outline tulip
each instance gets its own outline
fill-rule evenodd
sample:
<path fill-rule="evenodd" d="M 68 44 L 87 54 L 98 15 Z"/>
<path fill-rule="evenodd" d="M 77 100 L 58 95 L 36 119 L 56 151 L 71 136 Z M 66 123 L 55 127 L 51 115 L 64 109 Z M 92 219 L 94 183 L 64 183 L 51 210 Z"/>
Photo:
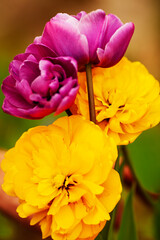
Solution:
<path fill-rule="evenodd" d="M 2 90 L 5 96 L 4 102 L 2 107 L 3 111 L 17 117 L 32 119 L 39 119 L 53 112 L 57 115 L 70 107 L 73 103 L 76 96 L 78 90 L 77 71 L 77 64 L 75 60 L 70 57 L 56 57 L 55 53 L 49 48 L 42 44 L 34 43 L 27 47 L 25 53 L 17 55 L 14 59 L 10 64 L 9 69 L 10 74 L 3 82 L 2 86 Z"/>
<path fill-rule="evenodd" d="M 86 64 L 90 63 L 95 66 L 104 67 L 110 67 L 116 64 L 123 56 L 127 48 L 134 31 L 134 24 L 130 22 L 130 23 L 123 24 L 120 19 L 116 16 L 112 14 L 106 15 L 103 10 L 97 10 L 91 12 L 88 14 L 83 11 L 79 13 L 75 16 L 59 13 L 48 22 L 45 27 L 42 36 L 35 39 L 35 42 L 43 43 L 49 47 L 59 56 L 70 56 L 74 58 L 78 61 L 79 70 L 83 71 Z"/>

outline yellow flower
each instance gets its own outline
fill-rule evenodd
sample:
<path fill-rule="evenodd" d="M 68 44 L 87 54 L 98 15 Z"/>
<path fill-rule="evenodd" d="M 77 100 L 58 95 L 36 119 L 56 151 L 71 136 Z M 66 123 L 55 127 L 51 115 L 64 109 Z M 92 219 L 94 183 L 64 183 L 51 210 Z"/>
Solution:
<path fill-rule="evenodd" d="M 39 223 L 41 227 L 43 238 L 50 236 L 56 240 L 73 240 L 77 239 L 81 240 L 90 239 L 94 239 L 104 226 L 106 221 L 110 219 L 110 213 L 120 199 L 121 190 L 121 184 L 119 174 L 112 168 L 117 156 L 117 150 L 114 141 L 105 135 L 103 131 L 98 126 L 79 116 L 72 116 L 58 119 L 55 123 L 49 126 L 44 126 L 33 128 L 23 134 L 14 147 L 7 152 L 2 163 L 2 168 L 5 173 L 3 189 L 8 195 L 17 196 L 20 200 L 20 204 L 17 210 L 18 214 L 23 218 L 31 216 L 31 225 Z"/>
<path fill-rule="evenodd" d="M 159 83 L 147 70 L 140 62 L 130 62 L 125 56 L 118 64 L 113 67 L 105 69 L 106 68 L 95 68 L 92 70 L 95 101 L 96 119 L 98 124 L 108 135 L 112 136 L 118 145 L 127 144 L 134 141 L 138 137 L 141 132 L 158 124 L 160 120 L 160 90 Z M 79 92 L 74 104 L 70 109 L 73 114 L 80 114 L 89 119 L 88 106 L 88 101 L 85 72 L 79 73 L 78 79 L 80 86 Z"/>

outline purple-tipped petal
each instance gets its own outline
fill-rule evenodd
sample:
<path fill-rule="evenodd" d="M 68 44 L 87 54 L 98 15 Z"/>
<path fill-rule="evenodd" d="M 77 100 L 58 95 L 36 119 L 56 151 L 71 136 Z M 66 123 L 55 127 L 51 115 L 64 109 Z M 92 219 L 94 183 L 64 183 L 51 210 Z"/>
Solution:
<path fill-rule="evenodd" d="M 79 86 L 72 88 L 69 93 L 68 95 L 71 97 L 72 97 L 73 101 L 74 101 L 79 89 Z"/>
<path fill-rule="evenodd" d="M 31 110 L 24 113 L 25 114 L 26 114 L 25 118 L 32 119 L 40 119 L 52 113 L 53 112 L 52 109 L 50 109 L 48 108 L 35 106 L 34 108 L 30 109 Z"/>
<path fill-rule="evenodd" d="M 6 101 L 4 101 L 3 108 L 4 112 L 5 112 L 12 115 L 20 118 L 33 119 L 40 119 L 46 116 L 51 113 L 52 113 L 52 109 L 45 108 L 41 108 L 37 106 L 27 109 L 22 108 L 18 108 L 13 105 L 10 103 Z"/>
<path fill-rule="evenodd" d="M 42 76 L 38 76 L 36 79 L 35 78 L 31 84 L 31 88 L 33 92 L 38 93 L 43 97 L 46 97 L 48 93 L 49 89 L 48 84 L 49 86 L 50 80 L 48 80 L 48 81 L 43 78 Z"/>
<path fill-rule="evenodd" d="M 66 21 L 74 23 L 73 22 L 76 24 L 78 22 L 76 20 L 72 19 L 70 15 L 66 13 L 59 13 L 57 14 L 52 18 L 51 17 L 51 21 L 57 21 L 57 22 L 61 21 L 65 22 L 63 21 L 67 22 Z"/>
<path fill-rule="evenodd" d="M 53 49 L 55 53 L 59 56 L 70 56 L 76 59 L 80 63 L 88 63 L 88 52 L 89 52 L 87 39 L 85 38 L 87 37 L 82 34 L 80 34 L 78 27 L 78 22 L 75 18 L 70 16 L 69 20 L 65 21 L 61 20 L 52 19 L 46 24 L 42 37 L 42 43 L 48 46 L 52 49 Z"/>
<path fill-rule="evenodd" d="M 53 80 L 52 81 L 49 85 L 50 96 L 51 95 L 52 95 L 58 91 L 60 85 L 57 77 Z"/>
<path fill-rule="evenodd" d="M 88 14 L 84 11 L 79 12 L 77 15 L 71 15 L 78 20 L 79 20 L 86 15 Z"/>
<path fill-rule="evenodd" d="M 57 93 L 53 96 L 52 97 L 50 101 L 50 107 L 53 109 L 55 110 L 52 112 L 56 111 L 57 107 L 58 107 L 62 100 L 62 98 L 60 94 Z M 67 109 L 66 107 L 65 110 Z"/>
<path fill-rule="evenodd" d="M 19 75 L 20 79 L 24 79 L 28 81 L 30 84 L 40 73 L 38 66 L 38 63 L 32 62 L 27 60 L 26 59 L 20 67 L 19 71 Z"/>
<path fill-rule="evenodd" d="M 29 98 L 29 97 L 32 93 L 31 87 L 30 87 L 29 83 L 25 80 L 23 79 L 22 81 L 18 82 L 16 82 L 16 86 L 15 86 L 21 96 L 28 102 L 32 104 L 32 103 Z"/>
<path fill-rule="evenodd" d="M 56 57 L 56 54 L 48 47 L 42 44 L 36 43 L 38 44 L 33 43 L 31 44 L 27 47 L 27 48 L 25 52 L 30 54 L 34 54 L 38 60 L 42 59 L 42 57 Z"/>
<path fill-rule="evenodd" d="M 10 76 L 7 76 L 4 80 L 2 84 L 2 88 L 1 86 L 2 90 L 3 92 L 3 90 L 6 85 L 12 87 L 10 88 L 14 88 L 16 83 L 16 80 L 11 76 L 13 75 L 8 75 Z"/>
<path fill-rule="evenodd" d="M 104 49 L 106 45 L 109 41 L 112 36 L 116 31 L 119 27 L 120 28 L 123 24 L 120 19 L 116 16 L 112 14 L 109 14 L 105 16 L 105 18 L 103 26 L 100 37 L 99 38 L 99 44 L 98 48 Z"/>
<path fill-rule="evenodd" d="M 73 98 L 69 96 L 65 96 L 62 100 L 57 109 L 54 115 L 55 115 L 55 116 L 59 114 L 65 110 L 69 108 L 70 108 L 73 103 Z"/>
<path fill-rule="evenodd" d="M 40 43 L 41 43 L 41 39 L 42 37 L 41 36 L 37 36 L 36 38 L 35 36 L 34 43 L 37 43 L 35 44 Z"/>
<path fill-rule="evenodd" d="M 3 82 L 2 87 L 2 91 L 5 96 L 7 100 L 4 101 L 6 102 L 10 102 L 17 107 L 27 108 L 31 107 L 31 104 L 24 99 L 24 98 L 17 90 L 16 86 L 19 82 L 16 83 L 13 78 L 12 76 L 8 76 Z M 3 106 L 2 107 L 5 112 L 6 112 Z"/>
<path fill-rule="evenodd" d="M 14 58 L 14 60 L 20 61 L 21 63 L 27 59 L 27 57 L 31 54 L 27 53 L 23 53 L 16 55 Z"/>
<path fill-rule="evenodd" d="M 63 97 L 67 95 L 68 95 L 69 91 L 75 86 L 77 85 L 77 79 L 69 79 L 71 80 L 66 83 L 68 84 L 66 84 L 60 88 L 59 93 L 60 91 L 60 93 Z"/>
<path fill-rule="evenodd" d="M 41 72 L 41 76 L 46 79 L 51 79 L 55 77 L 61 77 L 61 73 L 60 72 L 62 68 L 58 65 L 56 65 L 56 66 L 52 64 L 53 63 L 45 59 L 42 59 L 39 63 L 39 68 Z"/>
<path fill-rule="evenodd" d="M 12 115 L 18 117 L 23 118 L 24 116 L 24 112 L 25 112 L 27 111 L 23 109 L 23 113 L 20 113 L 22 112 L 18 110 L 21 108 L 18 108 L 9 102 L 5 99 L 4 100 L 2 107 L 2 108 L 4 112 Z"/>
<path fill-rule="evenodd" d="M 16 107 L 18 108 L 22 108 L 26 109 L 31 107 L 32 105 L 25 100 L 17 91 L 17 90 L 6 85 L 3 85 L 3 86 L 2 90 L 6 98 L 5 102 L 9 102 L 10 103 Z M 2 109 L 5 111 L 3 107 L 2 105 Z"/>
<path fill-rule="evenodd" d="M 14 79 L 19 81 L 20 80 L 19 77 L 19 69 L 24 60 L 26 60 L 29 55 L 28 53 L 23 53 L 25 54 L 20 54 L 14 57 L 13 61 L 9 64 L 9 72 L 13 77 Z"/>
<path fill-rule="evenodd" d="M 106 15 L 104 11 L 100 10 L 97 10 L 85 15 L 80 19 L 79 24 L 78 26 L 81 33 L 82 34 L 86 36 L 88 42 L 89 48 L 89 56 L 92 62 L 93 61 L 95 60 L 97 56 L 96 54 L 96 50 L 98 46 L 99 42 L 99 40 L 104 23 Z"/>
<path fill-rule="evenodd" d="M 59 65 L 64 69 L 66 78 L 70 77 L 71 75 L 73 78 L 77 78 L 77 71 L 78 69 L 76 60 L 70 57 L 59 57 L 51 59 L 52 63 L 56 65 Z"/>
<path fill-rule="evenodd" d="M 97 50 L 97 54 L 100 62 L 99 63 L 97 66 L 104 67 L 110 67 L 116 64 L 123 56 L 127 48 L 134 31 L 134 24 L 132 23 L 126 23 L 116 31 L 114 35 L 112 36 L 110 40 L 106 45 L 105 49 L 104 50 L 99 48 Z"/>
<path fill-rule="evenodd" d="M 38 62 L 34 55 L 33 54 L 29 54 L 25 61 L 30 61 L 31 62 L 38 63 Z"/>
<path fill-rule="evenodd" d="M 57 109 L 55 113 L 55 115 L 57 115 L 66 110 L 67 109 L 69 109 L 72 105 L 75 99 L 79 89 L 79 86 L 77 86 L 73 88 L 69 91 L 68 96 L 65 96 L 62 100 Z"/>

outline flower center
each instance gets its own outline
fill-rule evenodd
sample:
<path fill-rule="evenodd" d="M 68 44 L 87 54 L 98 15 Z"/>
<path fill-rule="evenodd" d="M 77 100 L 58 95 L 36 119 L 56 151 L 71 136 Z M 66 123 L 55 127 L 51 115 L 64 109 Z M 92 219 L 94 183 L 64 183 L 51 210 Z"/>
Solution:
<path fill-rule="evenodd" d="M 63 191 L 64 189 L 68 192 L 67 193 L 69 197 L 69 190 L 70 188 L 75 186 L 77 183 L 77 181 L 73 179 L 73 176 L 71 175 L 65 177 L 64 175 L 60 174 L 58 174 L 58 175 L 54 177 L 54 186 L 58 188 L 58 190 L 62 189 Z"/>

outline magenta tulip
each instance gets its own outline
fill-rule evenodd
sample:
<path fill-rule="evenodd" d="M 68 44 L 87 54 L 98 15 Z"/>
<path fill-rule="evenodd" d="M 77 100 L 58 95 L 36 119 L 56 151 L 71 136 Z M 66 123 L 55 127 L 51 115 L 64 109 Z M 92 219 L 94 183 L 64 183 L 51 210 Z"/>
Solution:
<path fill-rule="evenodd" d="M 77 60 L 80 71 L 83 71 L 86 64 L 91 63 L 95 66 L 106 67 L 110 67 L 116 64 L 123 56 L 127 48 L 134 31 L 134 24 L 130 22 L 130 23 L 123 24 L 117 16 L 110 14 L 107 16 L 103 10 L 96 10 L 88 14 L 83 11 L 75 16 L 59 13 L 48 22 L 45 27 L 42 36 L 35 39 L 36 42 L 42 43 L 46 45 L 50 48 L 59 56 L 71 56 Z"/>
<path fill-rule="evenodd" d="M 70 107 L 73 103 L 79 88 L 77 78 L 77 63 L 73 58 L 69 57 L 55 57 L 55 53 L 47 47 L 41 44 L 32 44 L 27 48 L 25 53 L 17 55 L 14 59 L 10 64 L 9 69 L 10 74 L 3 82 L 2 86 L 2 90 L 5 96 L 4 102 L 2 108 L 5 112 L 18 117 L 32 119 L 37 119 L 42 118 L 47 115 L 53 112 L 57 115 Z"/>

